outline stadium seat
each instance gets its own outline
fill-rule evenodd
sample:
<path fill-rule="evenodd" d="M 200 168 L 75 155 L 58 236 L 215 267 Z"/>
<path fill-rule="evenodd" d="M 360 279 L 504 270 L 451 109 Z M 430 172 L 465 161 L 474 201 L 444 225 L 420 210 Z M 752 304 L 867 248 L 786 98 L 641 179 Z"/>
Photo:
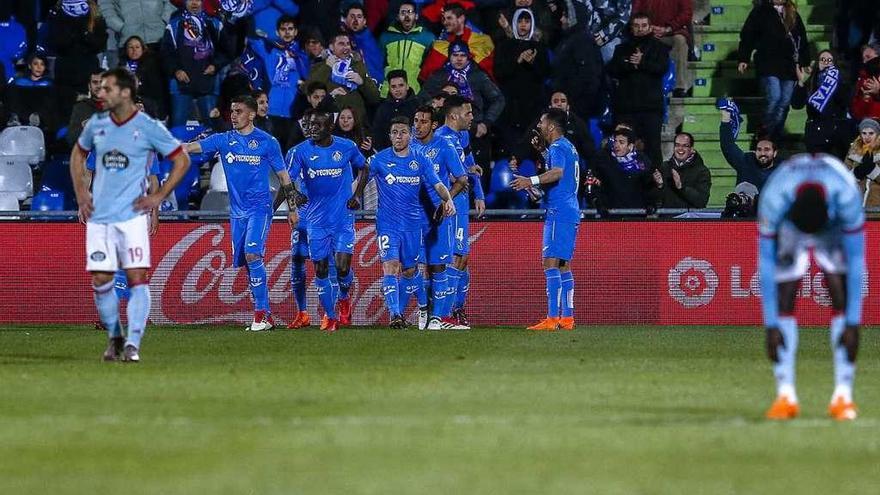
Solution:
<path fill-rule="evenodd" d="M 213 167 L 211 172 L 209 190 L 211 191 L 228 192 L 228 188 L 222 164 L 218 162 Z"/>
<path fill-rule="evenodd" d="M 35 165 L 45 160 L 45 140 L 42 132 L 38 127 L 26 126 L 15 126 L 4 129 L 0 134 L 0 155 L 7 156 L 25 156 L 29 157 L 28 164 Z"/>
<path fill-rule="evenodd" d="M 8 193 L 4 193 L 0 192 L 0 211 L 19 211 L 20 207 L 19 202 L 15 194 Z"/>
<path fill-rule="evenodd" d="M 13 193 L 18 200 L 25 200 L 33 195 L 33 175 L 32 170 L 28 162 L 29 157 L 13 156 L 0 156 L 0 193 Z"/>
<path fill-rule="evenodd" d="M 224 191 L 209 190 L 202 199 L 200 207 L 200 210 L 207 211 L 218 211 L 229 212 L 230 208 L 229 203 L 229 196 L 228 192 Z"/>
<path fill-rule="evenodd" d="M 63 192 L 50 190 L 43 190 L 35 195 L 32 201 L 31 210 L 36 211 L 60 211 L 64 210 L 65 196 Z"/>

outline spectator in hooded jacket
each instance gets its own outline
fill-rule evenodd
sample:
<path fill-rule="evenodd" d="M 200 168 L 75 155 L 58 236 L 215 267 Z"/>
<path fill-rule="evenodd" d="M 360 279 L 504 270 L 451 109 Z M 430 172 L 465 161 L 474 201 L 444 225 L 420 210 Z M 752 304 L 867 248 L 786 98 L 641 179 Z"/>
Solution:
<path fill-rule="evenodd" d="M 224 35 L 222 23 L 217 19 L 207 16 L 202 9 L 202 0 L 186 0 L 186 8 L 176 13 L 168 24 L 162 45 L 162 55 L 166 73 L 172 75 L 170 84 L 171 102 L 171 126 L 184 125 L 189 118 L 193 101 L 196 102 L 201 119 L 207 123 L 211 109 L 215 108 L 217 96 L 219 92 L 218 73 L 229 61 L 228 55 L 229 45 Z"/>
<path fill-rule="evenodd" d="M 379 85 L 384 79 L 384 59 L 383 52 L 375 38 L 367 27 L 364 7 L 357 2 L 347 7 L 343 20 L 342 30 L 347 32 L 352 43 L 352 51 L 359 53 L 367 68 L 368 75 Z"/>
<path fill-rule="evenodd" d="M 495 68 L 498 85 L 505 96 L 505 100 L 516 104 L 505 105 L 500 121 L 499 129 L 503 135 L 505 145 L 509 151 L 526 131 L 528 126 L 536 119 L 543 108 L 544 82 L 549 72 L 549 50 L 542 40 L 543 32 L 537 31 L 532 10 L 525 8 L 520 8 L 515 11 L 511 20 L 512 30 L 511 37 L 503 40 L 497 46 Z"/>
<path fill-rule="evenodd" d="M 324 62 L 312 66 L 307 84 L 313 82 L 321 82 L 326 85 L 330 95 L 335 101 L 337 108 L 348 106 L 353 108 L 358 121 L 365 122 L 367 117 L 367 107 L 379 104 L 379 95 L 378 88 L 374 81 L 368 76 L 366 66 L 358 54 L 352 52 L 350 39 L 348 33 L 338 33 L 330 39 L 329 52 Z"/>
<path fill-rule="evenodd" d="M 137 95 L 146 101 L 150 102 L 158 108 L 158 117 L 164 120 L 168 113 L 167 90 L 167 83 L 162 73 L 162 67 L 158 57 L 138 36 L 133 36 L 124 42 L 120 65 L 136 75 L 138 83 Z"/>
<path fill-rule="evenodd" d="M 652 21 L 652 28 L 654 36 L 663 43 L 670 47 L 670 56 L 676 65 L 675 75 L 676 79 L 673 93 L 673 97 L 686 97 L 691 88 L 690 73 L 688 65 L 690 38 L 690 31 L 693 14 L 693 0 L 634 0 L 633 11 L 647 13 Z"/>
<path fill-rule="evenodd" d="M 417 3 L 411 0 L 404 0 L 400 5 L 395 22 L 388 29 L 380 35 L 379 42 L 386 59 L 385 69 L 386 79 L 380 88 L 380 95 L 384 97 L 389 93 L 387 75 L 393 70 L 404 70 L 407 75 L 407 84 L 417 94 L 421 88 L 418 77 L 423 61 L 434 39 L 432 33 L 418 23 L 419 19 Z"/>
<path fill-rule="evenodd" d="M 824 50 L 818 53 L 818 60 L 815 69 L 798 67 L 798 81 L 792 99 L 791 108 L 800 109 L 806 107 L 807 117 L 805 128 L 804 141 L 808 152 L 813 153 L 824 152 L 840 157 L 845 154 L 849 141 L 856 132 L 855 122 L 848 115 L 848 110 L 850 93 L 846 79 L 836 65 L 834 53 L 829 50 Z"/>
<path fill-rule="evenodd" d="M 553 86 L 569 96 L 573 112 L 584 119 L 601 116 L 607 105 L 607 98 L 604 97 L 603 82 L 605 75 L 602 53 L 596 43 L 594 35 L 584 28 L 584 23 L 568 24 L 574 15 L 585 15 L 585 11 L 579 3 L 563 19 L 563 31 L 560 43 L 556 48 L 553 64 Z M 581 14 L 572 14 L 577 11 Z"/>
<path fill-rule="evenodd" d="M 490 78 L 494 78 L 494 44 L 489 36 L 475 31 L 467 26 L 466 10 L 458 3 L 448 3 L 443 9 L 443 22 L 444 30 L 441 34 L 441 37 L 434 42 L 422 66 L 419 79 L 425 81 L 436 71 L 442 68 L 447 61 L 450 44 L 456 41 L 460 41 L 466 45 L 474 61 Z"/>
<path fill-rule="evenodd" d="M 753 53 L 756 72 L 766 100 L 763 122 L 763 133 L 777 139 L 781 137 L 797 78 L 797 68 L 809 66 L 809 44 L 802 20 L 792 0 L 765 0 L 751 11 L 740 33 L 739 58 L 738 71 L 742 74 L 748 69 Z"/>
<path fill-rule="evenodd" d="M 856 120 L 867 118 L 880 119 L 880 44 L 866 44 L 862 49 L 862 66 L 858 73 L 858 77 L 851 103 L 851 114 Z"/>
<path fill-rule="evenodd" d="M 497 27 L 492 34 L 493 40 L 497 45 L 506 39 L 513 38 L 516 31 L 516 25 L 512 21 L 516 14 L 520 9 L 525 9 L 530 10 L 534 27 L 534 31 L 540 33 L 540 37 L 543 42 L 549 46 L 555 46 L 556 38 L 560 26 L 547 7 L 542 2 L 533 0 L 513 0 L 513 7 L 500 11 L 497 18 Z"/>
<path fill-rule="evenodd" d="M 398 69 L 387 73 L 387 80 L 389 88 L 388 97 L 380 104 L 375 113 L 371 133 L 374 137 L 374 147 L 381 150 L 391 145 L 388 135 L 391 127 L 391 119 L 397 116 L 404 116 L 410 119 L 414 114 L 420 102 L 416 97 L 414 91 L 409 87 L 407 75 L 405 71 Z"/>
<path fill-rule="evenodd" d="M 107 27 L 94 0 L 62 0 L 57 8 L 50 10 L 48 19 L 49 47 L 56 55 L 54 70 L 56 85 L 69 88 L 73 95 L 87 93 L 89 89 L 89 75 L 99 68 L 97 55 L 107 47 Z"/>
<path fill-rule="evenodd" d="M 694 148 L 694 136 L 688 133 L 682 132 L 675 135 L 672 156 L 666 161 L 661 164 L 660 169 L 663 179 L 662 194 L 662 207 L 667 208 L 705 208 L 709 199 L 711 187 L 711 174 L 700 155 Z"/>
<path fill-rule="evenodd" d="M 295 18 L 283 16 L 278 19 L 276 28 L 277 42 L 264 39 L 248 39 L 248 46 L 260 62 L 259 67 L 262 74 L 262 88 L 268 92 L 269 108 L 268 113 L 274 133 L 283 149 L 287 148 L 294 123 L 292 119 L 300 85 L 307 79 L 309 72 L 308 57 L 296 41 L 297 31 Z"/>
<path fill-rule="evenodd" d="M 175 6 L 166 0 L 98 0 L 99 7 L 109 29 L 115 33 L 117 37 L 118 46 L 122 48 L 124 42 L 132 36 L 139 36 L 153 51 L 158 52 L 168 23 L 172 14 L 177 10 Z"/>

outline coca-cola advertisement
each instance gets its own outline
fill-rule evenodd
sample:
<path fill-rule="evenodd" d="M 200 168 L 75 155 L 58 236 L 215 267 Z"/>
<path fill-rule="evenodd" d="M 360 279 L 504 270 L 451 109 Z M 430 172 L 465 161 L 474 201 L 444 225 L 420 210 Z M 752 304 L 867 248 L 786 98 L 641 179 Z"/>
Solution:
<path fill-rule="evenodd" d="M 645 221 L 607 222 L 591 221 L 582 223 L 572 264 L 575 280 L 575 317 L 578 324 L 760 325 L 760 295 L 756 263 L 757 246 L 756 225 L 749 222 L 694 221 Z M 245 269 L 232 269 L 228 223 L 194 222 L 165 222 L 152 240 L 151 321 L 155 324 L 247 324 L 253 315 Z M 0 321 L 7 323 L 90 323 L 96 319 L 89 277 L 85 270 L 85 227 L 71 221 L 0 224 L 5 262 L 0 269 L 4 286 L 0 298 Z M 541 263 L 542 222 L 536 221 L 490 221 L 471 223 L 470 291 L 466 309 L 473 323 L 482 326 L 521 326 L 533 323 L 546 315 L 545 280 Z M 351 291 L 354 325 L 386 324 L 388 317 L 381 291 L 381 269 L 372 222 L 358 222 L 353 261 L 355 281 Z M 290 287 L 290 227 L 284 222 L 273 223 L 265 257 L 271 306 L 274 316 L 283 323 L 293 316 L 295 309 Z M 830 302 L 823 275 L 813 267 L 801 285 L 797 309 L 800 320 L 807 324 L 826 324 Z M 867 227 L 869 257 L 863 297 L 869 297 L 877 291 L 871 276 L 880 265 L 871 254 L 879 225 L 872 222 Z M 865 323 L 880 324 L 880 307 L 865 304 Z M 319 316 L 316 293 L 310 286 L 307 301 L 313 320 Z"/>

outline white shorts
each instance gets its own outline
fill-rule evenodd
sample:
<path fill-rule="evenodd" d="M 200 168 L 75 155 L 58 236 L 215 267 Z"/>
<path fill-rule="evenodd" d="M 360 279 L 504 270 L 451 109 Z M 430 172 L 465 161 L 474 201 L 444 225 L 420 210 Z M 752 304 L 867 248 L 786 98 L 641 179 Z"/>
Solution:
<path fill-rule="evenodd" d="M 148 215 L 139 215 L 127 221 L 107 224 L 87 222 L 86 227 L 86 270 L 92 272 L 115 272 L 119 269 L 149 268 L 151 264 L 150 259 L 149 224 Z"/>
<path fill-rule="evenodd" d="M 777 239 L 776 270 L 775 280 L 780 283 L 800 280 L 807 273 L 813 257 L 821 270 L 827 274 L 846 274 L 846 259 L 843 248 L 841 235 L 830 234 L 816 235 L 806 234 L 784 223 L 780 227 Z"/>

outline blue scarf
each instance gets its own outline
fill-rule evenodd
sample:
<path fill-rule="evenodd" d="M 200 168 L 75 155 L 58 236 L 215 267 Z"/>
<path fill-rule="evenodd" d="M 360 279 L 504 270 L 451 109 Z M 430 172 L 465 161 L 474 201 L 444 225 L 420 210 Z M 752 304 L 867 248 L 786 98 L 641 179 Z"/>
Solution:
<path fill-rule="evenodd" d="M 87 0 L 62 0 L 61 8 L 65 15 L 72 17 L 82 17 L 88 15 L 90 9 Z"/>
<path fill-rule="evenodd" d="M 139 66 L 139 60 L 127 60 L 126 63 L 126 67 L 129 72 L 135 75 Z"/>
<path fill-rule="evenodd" d="M 719 98 L 716 102 L 716 108 L 720 110 L 727 110 L 731 115 L 731 128 L 732 126 L 734 141 L 738 136 L 740 126 L 744 119 L 741 115 L 740 110 L 731 98 Z"/>
<path fill-rule="evenodd" d="M 274 47 L 283 53 L 275 62 L 275 71 L 273 81 L 273 85 L 288 87 L 290 86 L 290 73 L 296 71 L 296 62 L 299 57 L 295 40 L 288 43 L 278 40 L 273 43 Z"/>
<path fill-rule="evenodd" d="M 646 167 L 644 163 L 638 159 L 638 153 L 634 148 L 633 150 L 620 158 L 612 153 L 612 155 L 617 162 L 620 168 L 627 176 L 631 176 L 646 170 Z"/>
<path fill-rule="evenodd" d="M 822 113 L 838 88 L 839 80 L 839 71 L 835 66 L 830 66 L 820 73 L 821 83 L 814 93 L 808 99 L 809 104 Z"/>
<path fill-rule="evenodd" d="M 243 53 L 239 58 L 238 64 L 242 73 L 246 74 L 251 82 L 252 87 L 259 89 L 264 89 L 264 72 L 261 66 L 261 60 L 248 42 L 245 46 Z"/>
<path fill-rule="evenodd" d="M 247 16 L 251 14 L 253 9 L 253 0 L 220 0 L 220 6 L 222 10 L 230 14 L 233 19 L 239 19 Z"/>
<path fill-rule="evenodd" d="M 450 62 L 446 62 L 444 67 L 448 74 L 447 81 L 458 88 L 459 95 L 470 100 L 473 100 L 473 93 L 468 82 L 467 77 L 472 68 L 472 64 L 470 61 L 461 69 L 455 69 Z"/>
<path fill-rule="evenodd" d="M 351 69 L 352 61 L 350 58 L 346 60 L 342 59 L 338 60 L 334 65 L 331 72 L 331 82 L 343 87 L 344 87 L 350 91 L 354 91 L 358 86 L 354 83 L 346 79 L 345 75 L 353 69 Z"/>

